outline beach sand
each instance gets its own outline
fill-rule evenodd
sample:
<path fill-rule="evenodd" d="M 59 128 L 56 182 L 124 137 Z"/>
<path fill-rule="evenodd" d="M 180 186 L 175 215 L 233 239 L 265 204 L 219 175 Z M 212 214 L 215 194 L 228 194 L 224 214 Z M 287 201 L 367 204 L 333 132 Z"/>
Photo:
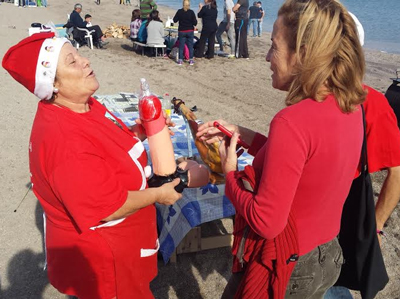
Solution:
<path fill-rule="evenodd" d="M 217 57 L 212 60 L 200 59 L 192 68 L 186 64 L 180 68 L 170 59 L 144 57 L 132 51 L 132 43 L 128 40 L 110 39 L 106 50 L 92 50 L 83 46 L 78 52 L 89 58 L 100 84 L 97 94 L 114 94 L 120 92 L 134 92 L 139 90 L 139 78 L 146 77 L 152 91 L 159 94 L 167 92 L 172 96 L 184 99 L 188 106 L 198 106 L 197 116 L 205 121 L 222 118 L 267 134 L 272 117 L 283 107 L 285 93 L 275 90 L 271 86 L 271 72 L 265 56 L 270 44 L 270 34 L 266 33 L 260 38 L 249 38 L 250 60 L 239 60 Z M 9 76 L 5 69 L 0 69 L 0 94 L 2 106 L 0 110 L 0 178 L 3 185 L 0 194 L 0 268 L 1 298 L 66 298 L 49 285 L 43 266 L 44 260 L 41 209 L 31 191 L 16 212 L 14 211 L 28 190 L 27 186 L 29 182 L 28 143 L 31 128 L 38 100 Z M 231 257 L 229 247 L 192 254 L 185 254 L 178 257 L 178 263 L 165 266 L 160 262 L 159 275 L 151 285 L 156 298 L 219 298 L 230 274 Z M 27 30 L 33 22 L 46 23 L 51 20 L 55 23 L 64 23 L 75 2 L 70 0 L 60 1 L 49 0 L 49 8 L 18 8 L 12 4 L 0 3 L 0 57 L 3 57 L 8 48 L 27 36 Z M 388 237 L 383 240 L 382 248 L 391 282 L 376 298 L 400 298 L 400 218 L 399 209 L 395 209 L 386 229 Z M 390 85 L 395 69 L 400 66 L 400 55 L 365 50 L 367 62 L 366 83 L 382 92 Z M 111 2 L 103 0 L 99 7 L 92 1 L 83 4 L 83 14 L 90 13 L 93 17 L 92 24 L 99 24 L 103 29 L 112 24 L 129 25 L 131 11 L 138 6 L 134 0 L 131 6 L 119 5 L 117 0 Z M 375 194 L 379 194 L 384 176 L 380 173 L 373 175 Z M 220 232 L 224 223 L 229 228 L 231 221 L 215 221 L 209 230 Z M 168 15 L 172 17 L 175 12 L 163 6 L 160 10 L 162 19 L 166 20 Z"/>

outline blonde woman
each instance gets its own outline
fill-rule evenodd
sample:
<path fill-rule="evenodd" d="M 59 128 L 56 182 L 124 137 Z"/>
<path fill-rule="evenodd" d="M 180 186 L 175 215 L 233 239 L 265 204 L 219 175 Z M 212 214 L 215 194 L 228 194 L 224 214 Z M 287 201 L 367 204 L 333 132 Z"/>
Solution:
<path fill-rule="evenodd" d="M 336 237 L 339 232 L 342 210 L 359 162 L 363 137 L 363 119 L 360 104 L 364 101 L 366 93 L 362 84 L 364 73 L 364 57 L 354 21 L 345 8 L 336 0 L 286 0 L 280 9 L 271 36 L 272 44 L 266 58 L 272 71 L 272 87 L 287 92 L 286 107 L 275 116 L 270 125 L 268 138 L 249 129 L 225 123 L 228 129 L 235 132 L 228 145 L 217 130 L 212 127 L 213 122 L 207 122 L 199 128 L 198 136 L 211 142 L 221 140 L 220 153 L 224 172 L 226 176 L 226 195 L 234 204 L 236 212 L 233 274 L 221 298 L 314 298 L 323 298 L 325 292 L 338 278 L 343 261 L 341 249 Z M 252 167 L 243 172 L 237 172 L 236 146 L 239 134 L 241 139 L 250 144 L 249 153 L 255 156 Z M 252 190 L 245 188 L 242 177 L 252 185 Z"/>
<path fill-rule="evenodd" d="M 175 15 L 173 19 L 174 23 L 179 22 L 178 32 L 179 42 L 179 54 L 178 65 L 182 66 L 183 62 L 183 53 L 185 44 L 187 45 L 189 52 L 189 65 L 194 65 L 193 55 L 193 51 L 194 29 L 197 24 L 197 20 L 194 12 L 190 8 L 190 1 L 184 0 L 183 3 L 183 8 L 178 10 Z"/>

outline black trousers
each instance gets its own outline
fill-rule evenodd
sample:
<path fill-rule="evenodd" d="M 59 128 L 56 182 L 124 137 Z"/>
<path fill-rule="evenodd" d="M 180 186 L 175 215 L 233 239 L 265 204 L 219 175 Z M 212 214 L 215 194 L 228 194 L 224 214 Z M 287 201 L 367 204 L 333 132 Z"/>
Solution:
<path fill-rule="evenodd" d="M 235 29 L 236 41 L 235 54 L 237 58 L 247 58 L 249 57 L 247 41 L 247 33 L 248 19 L 244 19 L 244 20 L 237 19 L 236 21 L 235 19 Z"/>
<path fill-rule="evenodd" d="M 87 27 L 85 28 L 90 31 L 93 30 L 95 30 L 94 34 L 93 32 L 92 34 L 94 42 L 97 42 L 101 40 L 101 38 L 103 35 L 101 28 L 97 25 L 93 25 L 95 26 Z"/>
<path fill-rule="evenodd" d="M 201 34 L 196 50 L 195 57 L 200 58 L 204 57 L 205 45 L 208 39 L 208 53 L 207 58 L 214 58 L 214 52 L 215 42 L 216 30 L 212 30 L 214 31 L 202 31 Z"/>

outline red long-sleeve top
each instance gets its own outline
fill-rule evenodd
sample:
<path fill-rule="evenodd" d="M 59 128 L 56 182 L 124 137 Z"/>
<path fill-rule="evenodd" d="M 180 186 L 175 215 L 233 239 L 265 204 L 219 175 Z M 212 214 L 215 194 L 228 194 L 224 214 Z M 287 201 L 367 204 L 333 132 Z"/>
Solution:
<path fill-rule="evenodd" d="M 297 223 L 300 256 L 304 255 L 316 247 L 333 239 L 339 232 L 342 208 L 351 186 L 360 157 L 363 135 L 362 113 L 360 106 L 354 113 L 342 113 L 334 97 L 330 95 L 323 102 L 307 99 L 281 110 L 271 122 L 268 139 L 260 133 L 256 135 L 248 152 L 255 156 L 253 163 L 259 188 L 255 194 L 245 190 L 241 181 L 235 176 L 235 172 L 229 172 L 226 177 L 226 194 L 236 208 L 237 213 L 240 213 L 255 232 L 266 239 L 272 239 L 282 232 L 287 223 L 290 209 L 292 211 Z"/>

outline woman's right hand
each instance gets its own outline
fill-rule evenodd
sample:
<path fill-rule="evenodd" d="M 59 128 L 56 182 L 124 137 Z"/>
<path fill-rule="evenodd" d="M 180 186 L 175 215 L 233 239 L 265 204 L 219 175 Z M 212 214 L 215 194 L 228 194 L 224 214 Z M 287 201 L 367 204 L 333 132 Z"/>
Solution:
<path fill-rule="evenodd" d="M 172 181 L 173 182 L 167 183 L 165 184 L 160 187 L 157 188 L 159 192 L 156 202 L 160 204 L 167 205 L 171 205 L 175 203 L 177 201 L 182 198 L 182 194 L 177 192 L 174 188 L 176 186 L 180 183 L 180 179 L 178 178 L 177 178 Z"/>
<path fill-rule="evenodd" d="M 222 141 L 225 135 L 218 129 L 214 127 L 214 122 L 216 121 L 209 121 L 199 126 L 196 135 L 199 139 L 204 141 L 209 144 Z M 233 133 L 235 132 L 239 133 L 238 128 L 238 126 L 230 124 L 223 120 L 215 120 Z"/>

